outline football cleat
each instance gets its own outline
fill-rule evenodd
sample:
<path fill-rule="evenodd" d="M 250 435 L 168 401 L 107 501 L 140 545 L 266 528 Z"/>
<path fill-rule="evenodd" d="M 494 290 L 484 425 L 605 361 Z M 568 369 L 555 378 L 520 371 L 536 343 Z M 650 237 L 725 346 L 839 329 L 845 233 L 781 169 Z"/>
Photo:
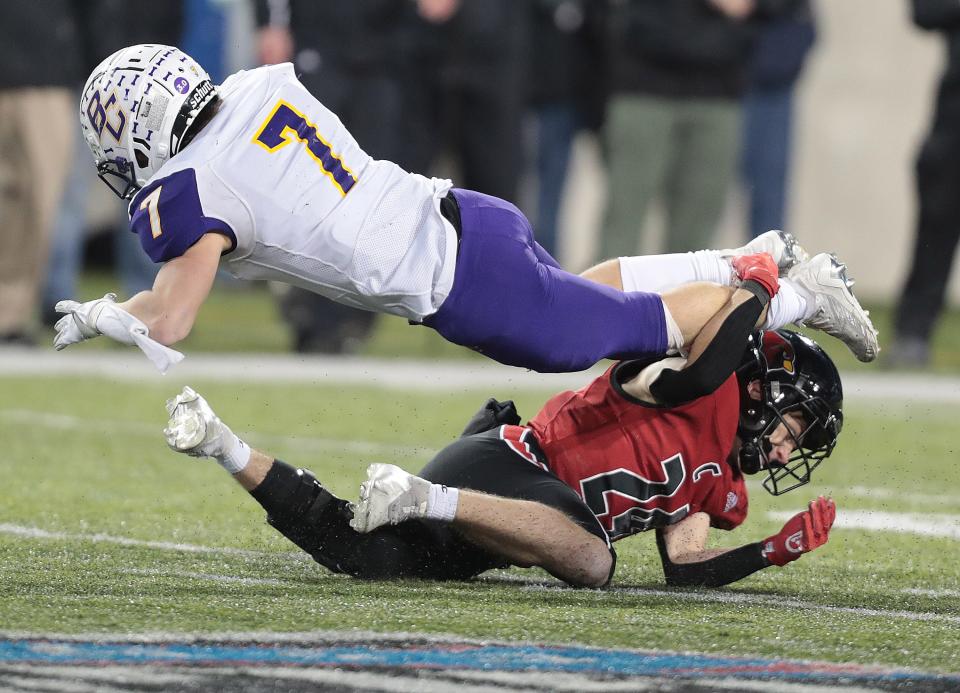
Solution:
<path fill-rule="evenodd" d="M 772 230 L 759 235 L 744 246 L 736 249 L 728 249 L 719 251 L 722 257 L 727 257 L 765 253 L 771 255 L 782 273 L 788 270 L 797 264 L 809 260 L 809 254 L 796 240 L 794 236 L 788 232 L 777 230 Z"/>
<path fill-rule="evenodd" d="M 873 361 L 879 353 L 878 334 L 869 317 L 869 313 L 863 309 L 852 292 L 854 281 L 846 276 L 846 266 L 832 254 L 823 253 L 794 266 L 788 273 L 788 278 L 813 295 L 816 301 L 816 312 L 809 318 L 803 320 L 801 324 L 824 332 L 841 340 L 851 350 L 858 360 L 865 362 Z"/>
<path fill-rule="evenodd" d="M 216 415 L 205 399 L 186 385 L 180 394 L 165 403 L 170 418 L 163 432 L 168 446 L 175 451 L 196 457 L 214 457 L 223 451 L 224 428 L 229 430 Z"/>
<path fill-rule="evenodd" d="M 430 490 L 431 482 L 408 473 L 395 465 L 376 463 L 370 465 L 367 470 L 367 480 L 361 484 L 359 502 L 353 506 L 353 519 L 349 522 L 352 528 L 361 533 L 366 533 L 388 524 L 394 525 L 412 519 L 425 518 Z"/>

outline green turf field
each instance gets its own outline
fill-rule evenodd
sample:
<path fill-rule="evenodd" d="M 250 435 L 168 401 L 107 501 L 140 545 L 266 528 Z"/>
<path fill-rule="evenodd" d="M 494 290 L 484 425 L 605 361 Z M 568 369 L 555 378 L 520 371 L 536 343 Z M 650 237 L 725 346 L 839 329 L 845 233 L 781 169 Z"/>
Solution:
<path fill-rule="evenodd" d="M 832 493 L 854 526 L 838 527 L 825 547 L 784 569 L 772 568 L 724 590 L 665 590 L 651 535 L 619 542 L 619 568 L 611 590 L 568 590 L 537 570 L 496 573 L 474 583 L 366 583 L 328 574 L 265 525 L 260 508 L 212 462 L 191 460 L 168 451 L 159 432 L 166 420 L 162 402 L 184 385 L 173 371 L 162 385 L 108 382 L 99 379 L 0 377 L 0 439 L 4 444 L 0 472 L 5 488 L 0 506 L 0 630 L 32 633 L 300 631 L 327 629 L 447 633 L 475 637 L 762 655 L 908 666 L 930 671 L 960 671 L 960 474 L 955 411 L 943 405 L 848 402 L 846 426 L 838 450 L 816 474 L 815 483 L 778 499 L 753 486 L 750 518 L 739 530 L 716 537 L 719 545 L 735 545 L 764 538 L 783 524 L 769 513 L 798 511 L 818 493 Z M 453 435 L 488 394 L 515 397 L 522 413 L 532 414 L 543 400 L 543 393 L 452 392 L 442 395 L 356 387 L 195 383 L 223 418 L 251 442 L 293 463 L 309 467 L 335 492 L 352 498 L 367 463 L 386 460 L 414 470 Z M 907 527 L 911 522 L 954 531 L 943 537 L 857 528 L 867 520 Z"/>

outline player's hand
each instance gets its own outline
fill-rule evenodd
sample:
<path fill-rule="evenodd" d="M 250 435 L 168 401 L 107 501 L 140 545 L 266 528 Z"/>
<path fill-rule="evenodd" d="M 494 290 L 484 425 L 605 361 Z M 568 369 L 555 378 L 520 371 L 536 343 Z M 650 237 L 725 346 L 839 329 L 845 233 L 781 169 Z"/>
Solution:
<path fill-rule="evenodd" d="M 809 504 L 808 509 L 792 517 L 784 526 L 779 533 L 764 540 L 762 554 L 773 565 L 782 566 L 797 559 L 802 555 L 825 544 L 836 516 L 836 508 L 834 500 L 820 496 Z"/>
<path fill-rule="evenodd" d="M 105 306 L 116 303 L 116 294 L 108 293 L 103 298 L 83 303 L 71 300 L 65 300 L 58 302 L 55 306 L 55 312 L 66 314 L 55 323 L 56 335 L 54 341 L 54 348 L 59 351 L 70 345 L 98 336 L 103 333 L 96 327 L 96 321 Z"/>
<path fill-rule="evenodd" d="M 767 292 L 772 299 L 779 291 L 779 271 L 776 263 L 768 253 L 755 253 L 757 254 L 736 256 L 732 258 L 731 264 L 738 277 L 743 281 L 752 280 L 758 282 Z"/>

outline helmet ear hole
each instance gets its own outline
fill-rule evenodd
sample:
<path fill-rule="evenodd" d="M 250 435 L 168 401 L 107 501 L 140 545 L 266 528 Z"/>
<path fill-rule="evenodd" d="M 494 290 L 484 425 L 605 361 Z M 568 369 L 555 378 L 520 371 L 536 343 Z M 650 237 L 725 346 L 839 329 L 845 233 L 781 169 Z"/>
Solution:
<path fill-rule="evenodd" d="M 149 164 L 149 160 L 146 154 L 141 150 L 137 149 L 134 153 L 137 163 L 140 168 L 146 168 Z"/>

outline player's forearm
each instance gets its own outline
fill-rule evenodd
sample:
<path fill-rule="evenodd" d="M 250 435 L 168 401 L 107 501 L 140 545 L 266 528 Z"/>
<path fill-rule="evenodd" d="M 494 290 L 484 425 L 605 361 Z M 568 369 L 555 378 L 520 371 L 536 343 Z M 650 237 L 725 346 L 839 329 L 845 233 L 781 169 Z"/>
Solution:
<path fill-rule="evenodd" d="M 145 323 L 149 329 L 150 337 L 162 344 L 169 346 L 183 339 L 190 333 L 201 306 L 209 294 L 218 268 L 220 254 L 225 245 L 225 236 L 209 232 L 183 255 L 165 263 L 158 273 L 152 289 L 139 293 L 124 303 L 122 307 Z"/>
<path fill-rule="evenodd" d="M 672 405 L 688 402 L 715 391 L 734 371 L 740 362 L 749 335 L 763 315 L 767 303 L 761 299 L 762 291 L 756 294 L 742 288 L 735 291 L 730 300 L 706 325 L 693 344 L 688 362 L 682 370 L 665 369 L 650 386 L 650 391 L 659 402 Z"/>
<path fill-rule="evenodd" d="M 750 544 L 731 550 L 716 549 L 691 552 L 674 556 L 670 556 L 662 539 L 658 535 L 658 544 L 666 582 L 669 586 L 717 587 L 733 583 L 771 565 L 763 556 L 761 543 Z"/>
<path fill-rule="evenodd" d="M 196 311 L 173 300 L 162 291 L 149 290 L 138 293 L 119 306 L 140 320 L 147 326 L 151 338 L 167 346 L 177 343 L 189 334 L 195 321 Z"/>

